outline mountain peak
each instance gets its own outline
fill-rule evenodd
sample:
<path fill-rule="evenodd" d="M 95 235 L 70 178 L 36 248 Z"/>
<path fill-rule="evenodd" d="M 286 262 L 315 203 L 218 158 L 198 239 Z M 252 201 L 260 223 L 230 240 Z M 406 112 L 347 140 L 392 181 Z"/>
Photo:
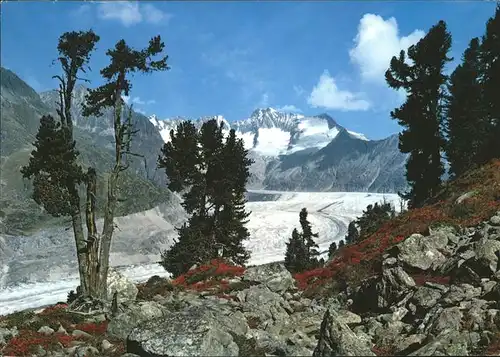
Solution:
<path fill-rule="evenodd" d="M 325 113 L 322 113 L 318 115 L 313 116 L 324 120 L 328 122 L 329 128 L 332 128 L 337 127 L 341 128 L 341 127 L 329 114 Z"/>

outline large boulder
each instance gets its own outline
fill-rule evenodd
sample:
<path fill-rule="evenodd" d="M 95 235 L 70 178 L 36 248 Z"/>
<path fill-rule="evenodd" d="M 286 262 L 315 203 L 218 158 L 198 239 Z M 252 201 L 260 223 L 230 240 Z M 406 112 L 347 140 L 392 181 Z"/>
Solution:
<path fill-rule="evenodd" d="M 154 356 L 158 357 L 169 356 L 236 356 L 239 352 L 239 347 L 233 337 L 247 334 L 248 326 L 244 317 L 241 313 L 233 312 L 229 309 L 215 308 L 208 306 L 191 306 L 180 311 L 172 312 L 158 320 L 149 321 L 133 329 L 127 339 L 127 351 L 143 356 Z"/>
<path fill-rule="evenodd" d="M 247 268 L 242 278 L 247 281 L 260 283 L 264 285 L 272 291 L 280 293 L 288 290 L 294 287 L 294 280 L 290 272 L 286 268 L 283 263 L 272 263 L 268 264 Z"/>
<path fill-rule="evenodd" d="M 446 247 L 448 243 L 448 237 L 444 234 L 437 234 L 426 237 L 420 234 L 413 234 L 398 245 L 398 259 L 407 265 L 413 268 L 417 268 L 425 271 L 430 269 L 435 270 L 446 261 L 446 258 L 442 252 Z"/>
<path fill-rule="evenodd" d="M 108 300 L 112 299 L 115 292 L 117 292 L 117 297 L 119 302 L 129 301 L 133 301 L 137 298 L 138 290 L 135 283 L 113 268 L 109 268 L 108 272 L 107 281 L 107 294 Z"/>
<path fill-rule="evenodd" d="M 354 333 L 344 320 L 340 316 L 331 306 L 325 313 L 321 326 L 318 344 L 312 356 L 316 357 L 345 356 L 376 356 L 371 350 L 371 341 L 365 338 L 363 338 Z"/>
<path fill-rule="evenodd" d="M 152 301 L 148 301 L 146 302 L 137 302 L 126 307 L 123 312 L 121 312 L 116 316 L 112 318 L 108 325 L 108 334 L 116 338 L 125 339 L 135 327 L 144 322 L 157 319 L 168 314 L 168 310 L 163 306 L 156 302 Z"/>

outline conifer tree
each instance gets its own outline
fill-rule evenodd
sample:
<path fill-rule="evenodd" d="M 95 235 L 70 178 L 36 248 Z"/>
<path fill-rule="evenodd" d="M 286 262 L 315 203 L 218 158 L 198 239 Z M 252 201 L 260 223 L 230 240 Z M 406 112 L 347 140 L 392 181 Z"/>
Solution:
<path fill-rule="evenodd" d="M 303 239 L 296 229 L 294 228 L 292 235 L 290 239 L 286 244 L 285 260 L 284 265 L 290 272 L 295 273 L 301 272 L 307 270 L 309 265 L 308 258 L 308 254 L 306 245 Z"/>
<path fill-rule="evenodd" d="M 446 101 L 446 119 L 444 129 L 447 136 L 446 153 L 450 166 L 450 173 L 452 177 L 458 176 L 478 163 L 478 156 L 486 135 L 485 118 L 482 95 L 482 86 L 480 82 L 480 42 L 478 38 L 473 38 L 465 51 L 461 63 L 452 73 L 448 87 L 449 94 Z"/>
<path fill-rule="evenodd" d="M 332 242 L 329 247 L 328 256 L 329 259 L 332 259 L 334 255 L 337 250 L 337 244 L 336 242 Z"/>
<path fill-rule="evenodd" d="M 480 154 L 479 163 L 485 163 L 491 159 L 500 157 L 500 147 L 499 143 L 500 131 L 500 102 L 499 98 L 500 78 L 500 3 L 496 8 L 494 16 L 489 19 L 486 25 L 486 33 L 482 36 L 481 47 L 481 81 L 483 88 L 483 106 L 485 110 L 485 124 L 487 128 L 483 146 Z"/>
<path fill-rule="evenodd" d="M 443 88 L 448 78 L 443 73 L 446 63 L 452 60 L 447 55 L 451 46 L 451 36 L 447 29 L 444 21 L 439 21 L 417 44 L 410 47 L 407 52 L 401 51 L 398 57 L 393 57 L 390 63 L 390 67 L 385 74 L 386 81 L 390 87 L 397 90 L 404 89 L 407 94 L 406 102 L 400 107 L 391 112 L 391 117 L 405 128 L 399 136 L 399 148 L 401 152 L 411 154 L 406 164 L 406 177 L 410 187 L 410 191 L 403 195 L 407 199 L 410 208 L 419 207 L 440 188 L 441 178 L 444 170 L 441 158 L 441 154 L 444 144 L 444 139 L 440 130 L 443 120 L 443 106 L 444 92 Z M 407 63 L 407 57 L 412 60 L 411 64 Z"/>
<path fill-rule="evenodd" d="M 179 236 L 175 245 L 168 251 L 162 253 L 162 265 L 175 276 L 182 274 L 194 264 L 201 264 L 207 260 L 218 257 L 218 247 L 223 246 L 223 258 L 231 259 L 234 263 L 244 265 L 250 256 L 243 243 L 250 235 L 245 226 L 249 213 L 245 211 L 245 199 L 246 185 L 249 175 L 249 167 L 253 161 L 247 158 L 248 151 L 244 147 L 242 140 L 236 138 L 235 130 L 231 130 L 224 141 L 223 128 L 215 119 L 203 123 L 199 132 L 189 120 L 182 123 L 176 129 L 171 131 L 171 141 L 164 145 L 157 166 L 165 169 L 169 182 L 169 189 L 178 192 L 183 191 L 183 206 L 188 214 L 192 215 L 189 221 L 178 230 Z"/>
<path fill-rule="evenodd" d="M 345 242 L 348 244 L 351 244 L 356 242 L 359 238 L 359 232 L 356 226 L 356 225 L 355 221 L 351 221 L 348 226 L 348 232 L 345 238 Z"/>
<path fill-rule="evenodd" d="M 40 121 L 40 125 L 28 165 L 21 168 L 21 173 L 24 178 L 33 179 L 34 190 L 32 198 L 46 209 L 48 213 L 56 217 L 61 216 L 67 216 L 71 217 L 76 249 L 81 291 L 83 296 L 97 297 L 95 292 L 91 290 L 91 277 L 87 270 L 89 258 L 89 247 L 84 234 L 79 186 L 83 183 L 88 185 L 90 169 L 85 175 L 82 167 L 77 163 L 78 152 L 75 148 L 76 143 L 73 139 L 72 99 L 73 91 L 79 76 L 87 70 L 91 55 L 99 38 L 91 29 L 90 31 L 66 32 L 59 37 L 57 48 L 59 55 L 57 61 L 61 64 L 62 74 L 54 76 L 59 82 L 59 99 L 56 120 L 51 116 L 43 116 Z"/>
<path fill-rule="evenodd" d="M 60 36 L 57 48 L 59 55 L 57 61 L 61 64 L 62 74 L 54 76 L 59 82 L 59 99 L 57 111 L 58 121 L 50 116 L 42 117 L 35 147 L 30 158 L 29 164 L 20 170 L 24 178 L 34 178 L 34 189 L 33 198 L 55 216 L 71 216 L 78 262 L 80 282 L 79 290 L 82 297 L 103 300 L 107 298 L 107 279 L 111 241 L 113 232 L 119 173 L 126 169 L 128 165 L 122 161 L 128 155 L 134 155 L 130 150 L 130 144 L 134 132 L 130 119 L 132 114 L 130 109 L 128 118 L 122 118 L 123 101 L 122 94 L 128 95 L 131 85 L 127 77 L 131 72 L 150 73 L 154 71 L 168 69 L 165 57 L 157 61 L 151 59 L 163 51 L 164 46 L 159 36 L 152 39 L 147 47 L 141 51 L 133 50 L 122 40 L 111 50 L 106 53 L 111 59 L 111 64 L 100 71 L 106 83 L 94 90 L 90 90 L 83 105 L 82 111 L 84 116 L 92 115 L 99 116 L 103 108 L 110 107 L 114 109 L 115 162 L 108 179 L 106 208 L 104 214 L 104 227 L 101 235 L 97 234 L 95 201 L 97 172 L 93 167 L 88 167 L 86 173 L 77 162 L 78 154 L 73 136 L 72 102 L 74 89 L 80 73 L 86 73 L 92 52 L 100 37 L 91 31 L 67 32 Z M 87 237 L 84 236 L 79 187 L 82 183 L 86 186 L 86 215 Z"/>
<path fill-rule="evenodd" d="M 345 246 L 345 242 L 344 240 L 340 240 L 339 242 L 338 249 L 340 249 L 344 247 Z"/>
<path fill-rule="evenodd" d="M 366 209 L 362 213 L 362 214 L 355 222 L 359 229 L 359 239 L 363 240 L 367 238 L 374 233 L 381 227 L 383 223 L 392 218 L 395 217 L 395 210 L 389 202 L 384 202 L 380 204 L 377 202 L 373 205 L 368 205 Z M 346 240 L 347 244 L 349 242 Z"/>
<path fill-rule="evenodd" d="M 313 233 L 311 225 L 307 218 L 308 214 L 306 208 L 302 208 L 299 214 L 299 221 L 302 229 L 302 233 L 298 233 L 296 229 L 293 230 L 291 239 L 287 245 L 287 249 L 285 255 L 285 265 L 290 272 L 298 272 L 318 267 L 321 263 L 318 259 L 319 253 L 317 243 L 312 239 L 318 237 L 318 233 Z"/>
<path fill-rule="evenodd" d="M 307 259 L 309 263 L 308 263 L 310 267 L 316 266 L 318 261 L 317 258 L 319 255 L 319 250 L 318 252 L 319 247 L 313 239 L 318 237 L 318 233 L 313 233 L 312 228 L 310 223 L 307 219 L 308 213 L 306 208 L 302 208 L 299 216 L 299 220 L 302 230 L 302 238 L 307 249 L 308 255 Z"/>

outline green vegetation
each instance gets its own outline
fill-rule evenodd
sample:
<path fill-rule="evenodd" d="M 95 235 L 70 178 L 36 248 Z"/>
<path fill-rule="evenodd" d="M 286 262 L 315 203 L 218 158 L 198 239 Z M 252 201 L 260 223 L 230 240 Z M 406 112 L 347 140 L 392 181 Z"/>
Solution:
<path fill-rule="evenodd" d="M 310 223 L 307 219 L 308 212 L 304 207 L 299 214 L 301 227 L 302 227 L 302 233 L 298 233 L 297 228 L 293 230 L 291 239 L 286 244 L 285 260 L 284 265 L 290 272 L 295 273 L 300 272 L 317 267 L 321 264 L 317 257 L 319 257 L 318 246 L 313 239 L 318 237 L 318 233 L 312 233 L 312 228 Z"/>
<path fill-rule="evenodd" d="M 252 162 L 248 157 L 242 139 L 237 139 L 233 128 L 225 140 L 222 131 L 223 127 L 213 119 L 203 124 L 199 132 L 189 120 L 181 123 L 175 132 L 170 130 L 171 141 L 164 145 L 157 166 L 164 169 L 170 181 L 168 186 L 172 191 L 183 192 L 183 206 L 190 217 L 187 223 L 178 229 L 179 239 L 170 250 L 162 252 L 162 266 L 176 277 L 184 273 L 196 264 L 201 264 L 219 256 L 230 259 L 241 266 L 248 260 L 249 254 L 241 243 L 250 236 L 245 226 L 246 220 L 249 215 L 245 210 L 245 188 L 249 175 L 248 169 Z"/>
<path fill-rule="evenodd" d="M 131 192 L 120 190 L 123 180 L 122 173 L 130 167 L 129 156 L 141 156 L 131 150 L 132 139 L 137 132 L 132 122 L 132 108 L 125 118 L 123 95 L 128 95 L 131 87 L 128 77 L 133 72 L 148 73 L 169 69 L 166 63 L 167 55 L 155 62 L 154 57 L 163 51 L 164 46 L 159 36 L 152 38 L 146 48 L 140 51 L 130 48 L 123 39 L 118 41 L 114 48 L 105 52 L 110 59 L 110 64 L 99 72 L 106 82 L 98 88 L 89 90 L 82 105 L 83 117 L 101 117 L 104 109 L 110 108 L 113 114 L 114 152 L 111 168 L 102 173 L 105 183 L 106 198 L 100 205 L 104 214 L 103 231 L 99 234 L 96 227 L 97 199 L 98 185 L 96 168 L 93 164 L 85 169 L 78 160 L 79 155 L 74 138 L 74 126 L 72 109 L 75 86 L 80 73 L 85 73 L 88 68 L 91 54 L 100 37 L 91 31 L 67 32 L 61 35 L 57 47 L 62 74 L 53 76 L 59 81 L 58 100 L 56 110 L 57 120 L 50 114 L 42 116 L 28 163 L 20 169 L 23 178 L 32 180 L 33 188 L 31 195 L 34 201 L 53 217 L 71 217 L 76 248 L 80 281 L 80 291 L 82 296 L 100 300 L 105 299 L 107 292 L 107 279 L 111 242 L 115 225 L 114 218 L 119 212 L 117 208 L 119 202 L 127 201 L 119 195 L 125 193 L 132 197 Z M 85 222 L 87 234 L 83 231 L 82 212 L 85 211 Z M 82 208 L 82 196 L 86 199 L 84 210 Z M 147 185 L 142 191 L 149 191 Z"/>

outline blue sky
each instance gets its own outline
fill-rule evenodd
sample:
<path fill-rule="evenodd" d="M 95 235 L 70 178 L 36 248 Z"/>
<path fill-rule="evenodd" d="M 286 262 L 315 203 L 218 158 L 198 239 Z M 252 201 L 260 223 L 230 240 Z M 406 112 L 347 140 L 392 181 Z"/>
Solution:
<path fill-rule="evenodd" d="M 487 19 L 494 14 L 495 2 L 472 1 L 468 2 L 448 1 L 284 2 L 221 2 L 75 2 L 2 2 L 1 64 L 15 72 L 38 91 L 55 88 L 57 83 L 50 77 L 60 70 L 51 64 L 56 55 L 57 38 L 65 31 L 92 29 L 102 37 L 91 61 L 92 72 L 88 77 L 94 86 L 100 84 L 98 70 L 108 63 L 104 52 L 122 38 L 135 47 L 144 47 L 151 37 L 160 34 L 165 43 L 171 71 L 145 76 L 135 75 L 130 100 L 139 111 L 163 118 L 175 116 L 195 117 L 221 114 L 231 121 L 247 118 L 257 107 L 271 107 L 308 114 L 330 113 L 343 127 L 363 133 L 372 139 L 383 138 L 400 130 L 396 122 L 390 119 L 389 112 L 401 103 L 402 96 L 387 87 L 383 78 L 390 58 L 422 37 L 429 28 L 441 19 L 446 21 L 453 37 L 452 55 L 456 58 L 450 69 L 456 65 L 471 38 L 483 34 Z"/>

